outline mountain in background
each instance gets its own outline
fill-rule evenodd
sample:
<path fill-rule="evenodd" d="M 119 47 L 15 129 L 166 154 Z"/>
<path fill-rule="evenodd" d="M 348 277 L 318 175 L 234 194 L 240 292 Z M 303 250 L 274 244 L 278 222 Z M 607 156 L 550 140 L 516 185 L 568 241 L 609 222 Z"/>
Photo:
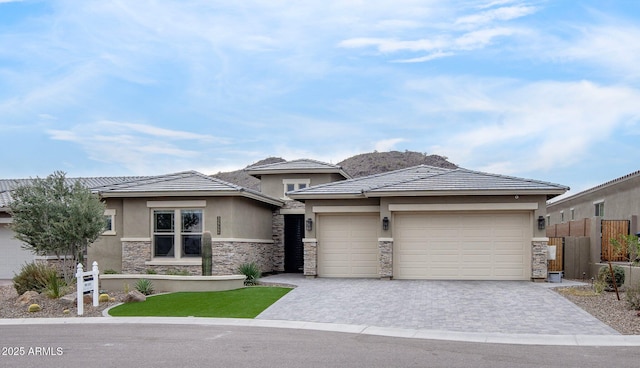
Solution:
<path fill-rule="evenodd" d="M 426 165 L 445 168 L 456 168 L 456 165 L 448 161 L 446 157 L 435 155 L 427 155 L 423 153 L 410 151 L 398 152 L 400 151 L 392 151 L 390 152 L 376 152 L 361 154 L 345 159 L 337 164 L 346 172 L 354 178 L 396 170 L 419 165 Z M 237 185 L 256 190 L 260 189 L 260 181 L 256 178 L 249 175 L 243 169 L 229 172 L 220 172 L 211 176 Z M 251 164 L 247 168 L 256 166 L 287 161 L 278 157 L 270 157 Z"/>

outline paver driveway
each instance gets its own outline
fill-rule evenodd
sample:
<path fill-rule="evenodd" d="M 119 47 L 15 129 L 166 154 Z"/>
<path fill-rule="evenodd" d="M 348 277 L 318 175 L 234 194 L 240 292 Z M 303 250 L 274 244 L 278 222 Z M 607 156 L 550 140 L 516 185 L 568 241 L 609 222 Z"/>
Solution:
<path fill-rule="evenodd" d="M 257 317 L 259 319 L 287 320 L 364 325 L 385 327 L 465 332 L 494 333 L 563 335 L 610 335 L 619 333 L 553 291 L 532 282 L 504 281 L 454 281 L 343 279 L 306 279 L 299 275 L 282 274 L 266 277 L 262 281 L 296 284 L 296 288 Z"/>

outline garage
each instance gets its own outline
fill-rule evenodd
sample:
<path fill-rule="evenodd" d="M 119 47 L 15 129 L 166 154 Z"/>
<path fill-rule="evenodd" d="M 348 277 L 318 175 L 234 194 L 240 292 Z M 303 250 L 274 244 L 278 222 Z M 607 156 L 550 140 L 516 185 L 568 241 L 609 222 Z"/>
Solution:
<path fill-rule="evenodd" d="M 0 257 L 0 279 L 10 279 L 14 277 L 14 273 L 18 273 L 23 265 L 34 260 L 34 255 L 29 251 L 22 249 L 21 242 L 14 238 L 14 234 L 7 224 L 0 223 L 0 252 L 2 252 L 2 257 Z"/>
<path fill-rule="evenodd" d="M 343 277 L 364 278 L 379 277 L 378 235 L 379 219 L 379 214 L 325 214 L 318 216 L 318 224 L 319 232 L 317 256 L 318 266 L 318 276 L 325 277 Z"/>
<path fill-rule="evenodd" d="M 524 211 L 476 212 L 453 212 L 398 213 L 394 217 L 394 227 L 393 274 L 396 279 L 496 280 L 528 280 L 531 276 L 531 257 L 530 252 L 532 233 L 531 212 Z"/>

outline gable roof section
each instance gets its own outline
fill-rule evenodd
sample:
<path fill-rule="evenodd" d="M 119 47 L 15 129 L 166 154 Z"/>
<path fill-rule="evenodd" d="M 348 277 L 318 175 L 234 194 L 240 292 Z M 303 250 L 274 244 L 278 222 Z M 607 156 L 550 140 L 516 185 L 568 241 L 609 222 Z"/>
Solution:
<path fill-rule="evenodd" d="M 265 195 L 257 191 L 252 190 L 205 175 L 195 171 L 187 171 L 177 173 L 144 178 L 139 180 L 105 186 L 95 190 L 103 197 L 145 197 L 168 196 L 240 196 L 249 198 L 272 205 L 278 206 L 282 206 L 283 202 L 278 199 Z"/>
<path fill-rule="evenodd" d="M 281 200 L 268 196 L 256 191 L 239 186 L 193 171 L 187 171 L 178 173 L 155 176 L 88 178 L 68 178 L 68 183 L 73 183 L 79 180 L 94 192 L 105 198 L 114 197 L 143 197 L 176 196 L 241 196 L 279 207 L 284 204 Z M 0 208 L 7 208 L 12 199 L 10 191 L 20 185 L 30 184 L 31 179 L 13 180 L 0 180 Z"/>
<path fill-rule="evenodd" d="M 258 178 L 259 178 L 263 175 L 276 174 L 320 173 L 334 173 L 339 174 L 348 179 L 351 178 L 340 166 L 309 159 L 298 159 L 298 160 L 279 162 L 270 164 L 248 167 L 243 170 L 249 174 Z"/>
<path fill-rule="evenodd" d="M 143 179 L 149 177 L 137 176 L 130 176 L 128 177 L 102 177 L 66 178 L 66 183 L 72 185 L 79 181 L 84 185 L 93 191 L 98 188 L 103 186 Z M 36 179 L 0 179 L 0 208 L 7 208 L 13 199 L 11 195 L 11 191 L 20 186 L 29 185 Z"/>
<path fill-rule="evenodd" d="M 543 194 L 552 197 L 566 192 L 569 188 L 561 185 L 540 181 L 467 170 L 462 168 L 450 169 L 440 168 L 424 165 L 413 167 L 375 175 L 301 189 L 287 194 L 291 198 L 295 199 L 328 198 L 345 198 L 399 196 L 433 196 L 456 195 L 506 195 Z"/>

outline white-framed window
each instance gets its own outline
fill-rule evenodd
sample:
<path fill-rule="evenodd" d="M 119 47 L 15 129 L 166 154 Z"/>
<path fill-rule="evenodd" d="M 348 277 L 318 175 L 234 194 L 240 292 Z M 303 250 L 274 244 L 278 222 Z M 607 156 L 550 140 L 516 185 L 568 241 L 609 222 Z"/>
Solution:
<path fill-rule="evenodd" d="M 104 230 L 102 234 L 105 235 L 116 235 L 115 220 L 116 210 L 114 209 L 106 209 L 104 212 L 105 222 L 105 226 Z"/>
<path fill-rule="evenodd" d="M 202 209 L 154 209 L 152 218 L 153 224 L 153 257 L 162 258 L 176 258 L 201 257 L 201 245 L 203 229 L 203 222 L 204 218 Z"/>
<path fill-rule="evenodd" d="M 604 217 L 604 201 L 600 201 L 598 202 L 594 202 L 594 215 L 597 217 Z"/>
<path fill-rule="evenodd" d="M 546 226 L 550 226 L 551 224 L 551 217 L 550 215 L 546 215 Z"/>
<path fill-rule="evenodd" d="M 283 179 L 283 186 L 284 190 L 283 194 L 283 198 L 288 198 L 286 194 L 288 192 L 290 192 L 296 190 L 307 188 L 310 184 L 310 179 Z"/>
<path fill-rule="evenodd" d="M 565 221 L 564 211 L 561 211 L 560 213 L 561 219 L 561 223 L 564 223 Z"/>
<path fill-rule="evenodd" d="M 570 217 L 571 221 L 575 220 L 575 210 L 576 209 L 572 208 L 570 210 Z"/>

